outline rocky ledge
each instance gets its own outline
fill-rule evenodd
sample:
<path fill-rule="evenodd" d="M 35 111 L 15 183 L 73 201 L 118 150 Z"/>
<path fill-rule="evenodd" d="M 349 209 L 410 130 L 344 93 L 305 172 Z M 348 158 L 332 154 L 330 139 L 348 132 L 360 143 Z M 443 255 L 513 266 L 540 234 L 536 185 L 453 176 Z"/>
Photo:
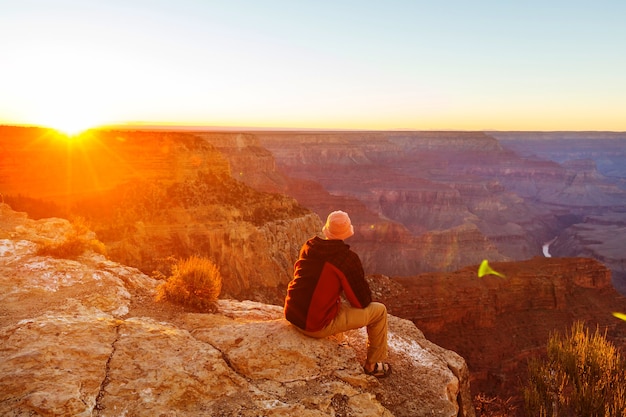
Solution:
<path fill-rule="evenodd" d="M 33 220 L 0 205 L 0 416 L 36 415 L 109 416 L 349 416 L 473 416 L 467 366 L 463 358 L 428 341 L 411 322 L 390 316 L 390 360 L 395 372 L 386 380 L 378 380 L 362 373 L 366 335 L 362 330 L 345 333 L 339 337 L 317 340 L 303 337 L 283 319 L 281 307 L 249 301 L 220 300 L 215 313 L 198 313 L 165 303 L 154 303 L 154 292 L 158 282 L 135 269 L 109 261 L 101 255 L 87 251 L 73 260 L 36 255 L 41 244 L 64 240 L 74 227 L 64 219 Z"/>

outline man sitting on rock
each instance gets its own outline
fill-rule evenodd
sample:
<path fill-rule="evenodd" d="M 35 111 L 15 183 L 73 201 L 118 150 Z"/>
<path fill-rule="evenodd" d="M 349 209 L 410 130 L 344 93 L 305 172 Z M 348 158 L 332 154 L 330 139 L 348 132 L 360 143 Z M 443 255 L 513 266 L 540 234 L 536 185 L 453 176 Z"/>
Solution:
<path fill-rule="evenodd" d="M 310 239 L 302 246 L 294 270 L 294 278 L 289 284 L 284 308 L 285 318 L 306 336 L 321 338 L 366 326 L 368 335 L 367 356 L 364 369 L 367 374 L 380 378 L 388 376 L 391 372 L 391 366 L 383 361 L 387 356 L 387 312 L 384 304 L 372 301 L 371 291 L 364 275 L 364 271 L 359 256 L 343 241 L 355 233 L 348 214 L 342 211 L 331 212 L 322 231 L 326 239 L 316 236 Z M 351 306 L 341 302 L 342 291 Z"/>

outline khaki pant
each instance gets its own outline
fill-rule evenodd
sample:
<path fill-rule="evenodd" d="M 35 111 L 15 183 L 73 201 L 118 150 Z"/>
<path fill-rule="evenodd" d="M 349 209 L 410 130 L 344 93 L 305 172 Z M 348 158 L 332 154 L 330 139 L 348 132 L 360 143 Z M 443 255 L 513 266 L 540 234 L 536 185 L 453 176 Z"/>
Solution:
<path fill-rule="evenodd" d="M 299 329 L 305 335 L 316 338 L 322 338 L 349 330 L 357 329 L 366 326 L 368 337 L 366 362 L 370 364 L 382 361 L 387 358 L 387 311 L 384 304 L 376 302 L 372 302 L 365 308 L 355 308 L 341 304 L 337 315 L 330 324 L 320 331 L 312 332 L 306 331 Z"/>

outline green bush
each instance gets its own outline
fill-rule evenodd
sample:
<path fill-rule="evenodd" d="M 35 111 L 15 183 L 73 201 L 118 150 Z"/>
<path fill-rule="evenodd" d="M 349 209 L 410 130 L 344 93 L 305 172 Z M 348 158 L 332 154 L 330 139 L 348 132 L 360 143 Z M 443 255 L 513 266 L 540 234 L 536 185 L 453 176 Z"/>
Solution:
<path fill-rule="evenodd" d="M 215 303 L 221 291 L 222 283 L 222 277 L 216 265 L 208 259 L 194 256 L 187 259 L 179 261 L 173 268 L 172 274 L 166 281 L 157 287 L 157 300 L 167 300 L 174 303 L 200 310 L 211 311 L 215 311 Z"/>
<path fill-rule="evenodd" d="M 543 360 L 536 359 L 529 362 L 529 381 L 524 390 L 524 399 L 527 416 L 556 417 L 577 416 L 600 417 L 626 417 L 626 363 L 614 345 L 601 334 L 597 328 L 592 336 L 581 322 L 575 322 L 571 328 L 571 332 L 563 337 L 557 334 L 551 336 L 547 346 L 547 358 Z"/>

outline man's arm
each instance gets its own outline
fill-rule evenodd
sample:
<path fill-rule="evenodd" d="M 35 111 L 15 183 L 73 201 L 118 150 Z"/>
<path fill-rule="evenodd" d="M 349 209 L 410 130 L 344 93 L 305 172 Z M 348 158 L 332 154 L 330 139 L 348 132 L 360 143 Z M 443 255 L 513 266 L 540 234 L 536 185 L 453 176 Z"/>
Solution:
<path fill-rule="evenodd" d="M 372 300 L 372 296 L 370 288 L 366 280 L 365 281 L 364 271 L 360 260 L 357 254 L 351 251 L 350 254 L 341 266 L 341 270 L 345 277 L 341 283 L 346 298 L 353 307 L 359 308 L 363 308 L 368 306 Z"/>

